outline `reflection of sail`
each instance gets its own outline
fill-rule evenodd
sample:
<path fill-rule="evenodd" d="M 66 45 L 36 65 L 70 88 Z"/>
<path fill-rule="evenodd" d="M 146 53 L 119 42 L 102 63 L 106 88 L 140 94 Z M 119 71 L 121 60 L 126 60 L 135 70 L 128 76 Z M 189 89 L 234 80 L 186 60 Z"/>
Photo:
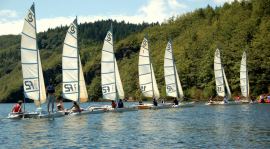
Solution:
<path fill-rule="evenodd" d="M 179 78 L 175 63 L 173 53 L 172 45 L 171 41 L 169 41 L 166 48 L 165 52 L 164 61 L 164 72 L 166 87 L 166 92 L 167 96 L 169 96 L 179 98 L 183 98 L 183 92 L 181 84 Z"/>
<path fill-rule="evenodd" d="M 62 60 L 62 74 L 63 72 L 62 92 L 63 98 L 74 101 L 86 102 L 88 98 L 86 87 L 82 70 L 78 47 L 77 34 L 78 30 L 77 29 L 77 17 L 71 24 L 67 32 L 64 42 Z"/>
<path fill-rule="evenodd" d="M 242 56 L 241 64 L 240 69 L 240 85 L 242 96 L 246 97 L 246 99 L 249 95 L 249 81 L 247 67 L 246 56 L 246 52 L 244 52 Z"/>
<path fill-rule="evenodd" d="M 36 24 L 36 20 L 34 4 L 33 4 L 29 10 L 24 20 L 24 24 L 23 29 L 21 35 L 22 35 L 21 40 L 21 59 L 23 78 L 24 94 L 25 98 L 28 98 L 34 100 L 37 106 L 41 106 L 39 105 L 45 102 L 46 102 L 46 97 L 44 81 L 41 64 L 40 56 L 38 47 L 37 43 Z"/>
<path fill-rule="evenodd" d="M 103 131 L 108 132 L 118 132 L 119 130 L 120 128 L 121 130 L 121 126 L 123 126 L 121 119 L 123 118 L 119 116 L 121 115 L 114 113 L 106 113 L 108 114 L 103 114 L 102 118 L 103 120 Z"/>
<path fill-rule="evenodd" d="M 154 97 L 159 98 L 159 92 L 155 77 L 152 65 L 151 61 L 150 63 L 149 50 L 148 42 L 147 38 L 144 38 L 142 43 L 141 46 L 139 56 L 139 62 L 138 66 L 139 78 L 140 90 L 141 88 L 142 94 L 146 97 Z"/>
<path fill-rule="evenodd" d="M 48 126 L 50 122 L 49 123 L 48 119 L 28 119 L 26 123 L 26 121 L 21 121 L 22 128 L 19 130 L 23 130 L 21 131 L 11 131 L 17 134 L 15 134 L 15 136 L 20 134 L 20 140 L 19 142 L 21 143 L 19 148 L 27 148 L 31 147 L 38 148 L 44 148 L 48 147 L 49 141 L 50 140 L 46 137 L 43 136 L 48 136 L 54 131 L 50 131 L 51 128 L 47 129 Z M 33 141 L 34 140 L 36 141 Z"/>

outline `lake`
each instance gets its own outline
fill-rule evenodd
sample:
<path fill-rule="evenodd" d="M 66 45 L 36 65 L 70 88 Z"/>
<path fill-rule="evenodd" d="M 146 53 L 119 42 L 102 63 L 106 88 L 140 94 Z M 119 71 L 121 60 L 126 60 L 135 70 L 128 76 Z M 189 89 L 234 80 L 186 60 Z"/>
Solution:
<path fill-rule="evenodd" d="M 206 106 L 203 104 L 197 104 L 193 107 L 178 109 L 144 110 L 130 112 L 118 113 L 111 113 L 95 114 L 79 116 L 69 116 L 57 118 L 53 120 L 45 119 L 35 119 L 11 120 L 5 118 L 11 109 L 12 104 L 0 104 L 0 126 L 1 130 L 0 139 L 1 148 L 72 148 L 167 148 L 270 148 L 270 104 L 253 104 L 222 106 Z M 26 108 L 30 110 L 34 109 L 34 104 L 26 104 Z M 104 103 L 85 103 L 82 107 L 95 104 L 106 104 Z M 70 107 L 72 103 L 65 103 L 66 107 Z"/>

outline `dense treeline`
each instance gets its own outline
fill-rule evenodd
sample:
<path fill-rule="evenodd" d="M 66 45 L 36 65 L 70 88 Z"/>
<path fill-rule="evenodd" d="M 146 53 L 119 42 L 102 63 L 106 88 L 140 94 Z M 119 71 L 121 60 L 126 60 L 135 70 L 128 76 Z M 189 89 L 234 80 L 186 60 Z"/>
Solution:
<path fill-rule="evenodd" d="M 129 24 L 122 22 L 119 23 L 113 22 L 114 32 L 115 50 L 121 77 L 126 95 L 138 98 L 142 97 L 141 96 L 138 83 L 138 72 L 137 68 L 138 60 L 138 53 L 143 36 L 147 33 L 150 41 L 151 58 L 159 87 L 162 96 L 165 96 L 165 91 L 163 73 L 163 60 L 166 43 L 168 38 L 173 39 L 173 45 L 177 68 L 182 85 L 186 96 L 190 98 L 199 99 L 207 99 L 210 95 L 215 95 L 215 87 L 213 67 L 214 50 L 220 47 L 222 60 L 230 87 L 234 95 L 240 94 L 239 79 L 239 70 L 242 53 L 245 49 L 248 54 L 248 66 L 250 82 L 250 91 L 253 96 L 269 92 L 270 82 L 270 9 L 270 0 L 250 0 L 248 1 L 235 1 L 230 4 L 226 3 L 221 7 L 213 8 L 209 6 L 203 9 L 199 9 L 181 16 L 174 18 L 169 18 L 164 24 L 143 24 L 139 25 Z M 87 87 L 90 99 L 97 99 L 101 97 L 100 78 L 100 56 L 104 37 L 111 23 L 111 20 L 92 23 L 79 24 L 79 44 L 83 67 L 86 79 Z M 20 36 L 1 36 L 0 52 L 1 61 L 0 70 L 0 85 L 1 101 L 22 98 L 21 74 L 21 70 L 19 62 L 20 55 L 19 51 L 20 43 Z M 41 50 L 42 63 L 44 71 L 45 80 L 53 79 L 57 85 L 58 95 L 60 95 L 61 85 L 61 59 L 62 45 L 67 27 L 52 29 L 38 35 L 39 40 L 38 43 Z"/>

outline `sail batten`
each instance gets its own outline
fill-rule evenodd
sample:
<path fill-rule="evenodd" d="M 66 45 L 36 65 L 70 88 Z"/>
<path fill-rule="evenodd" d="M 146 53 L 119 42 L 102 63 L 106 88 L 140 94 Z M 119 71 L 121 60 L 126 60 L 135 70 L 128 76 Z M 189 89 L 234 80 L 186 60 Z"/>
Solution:
<path fill-rule="evenodd" d="M 173 50 L 171 41 L 170 40 L 167 44 L 165 52 L 164 61 L 164 73 L 166 89 L 166 95 L 172 97 L 178 98 L 182 98 L 184 97 L 182 88 L 178 74 L 175 63 L 173 54 Z"/>
<path fill-rule="evenodd" d="M 138 67 L 139 79 L 140 88 L 142 93 L 145 97 L 152 97 L 159 98 L 160 96 L 153 69 L 152 64 L 150 61 L 149 52 L 149 47 L 147 38 L 144 38 L 140 48 L 139 59 Z"/>
<path fill-rule="evenodd" d="M 21 38 L 21 61 L 23 77 L 24 94 L 25 98 L 33 99 L 38 107 L 42 103 L 46 102 L 46 95 L 44 81 L 41 62 L 39 50 L 37 44 L 36 23 L 34 5 L 34 3 L 28 11 L 24 20 L 23 31 L 22 29 Z"/>
<path fill-rule="evenodd" d="M 78 32 L 77 27 L 77 17 L 71 24 L 66 34 L 66 35 L 63 46 L 62 61 L 62 72 L 63 76 L 62 85 L 62 94 L 63 98 L 74 101 L 79 102 L 86 102 L 88 99 L 88 95 L 84 78 L 83 73 L 81 62 L 79 54 L 77 37 Z"/>

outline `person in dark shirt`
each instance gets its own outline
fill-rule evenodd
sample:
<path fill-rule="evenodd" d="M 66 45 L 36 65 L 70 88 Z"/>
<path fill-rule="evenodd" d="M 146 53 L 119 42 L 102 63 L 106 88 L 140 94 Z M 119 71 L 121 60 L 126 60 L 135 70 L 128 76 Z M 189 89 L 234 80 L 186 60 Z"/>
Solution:
<path fill-rule="evenodd" d="M 47 86 L 47 102 L 48 100 L 47 109 L 47 110 L 50 115 L 50 109 L 49 111 L 50 107 L 50 103 L 52 106 L 52 111 L 51 111 L 52 113 L 54 109 L 54 105 L 55 95 L 54 96 L 55 91 L 54 87 L 50 81 L 48 88 Z"/>
<path fill-rule="evenodd" d="M 174 98 L 173 103 L 175 104 L 173 105 L 178 105 L 179 103 L 177 99 L 178 98 Z"/>
<path fill-rule="evenodd" d="M 116 104 L 114 100 L 113 99 L 111 104 L 112 108 L 116 108 Z"/>
<path fill-rule="evenodd" d="M 118 106 L 118 108 L 124 108 L 124 103 L 123 105 L 122 99 L 119 99 Z"/>
<path fill-rule="evenodd" d="M 158 103 L 155 97 L 153 99 L 153 104 L 154 106 L 158 106 Z"/>

